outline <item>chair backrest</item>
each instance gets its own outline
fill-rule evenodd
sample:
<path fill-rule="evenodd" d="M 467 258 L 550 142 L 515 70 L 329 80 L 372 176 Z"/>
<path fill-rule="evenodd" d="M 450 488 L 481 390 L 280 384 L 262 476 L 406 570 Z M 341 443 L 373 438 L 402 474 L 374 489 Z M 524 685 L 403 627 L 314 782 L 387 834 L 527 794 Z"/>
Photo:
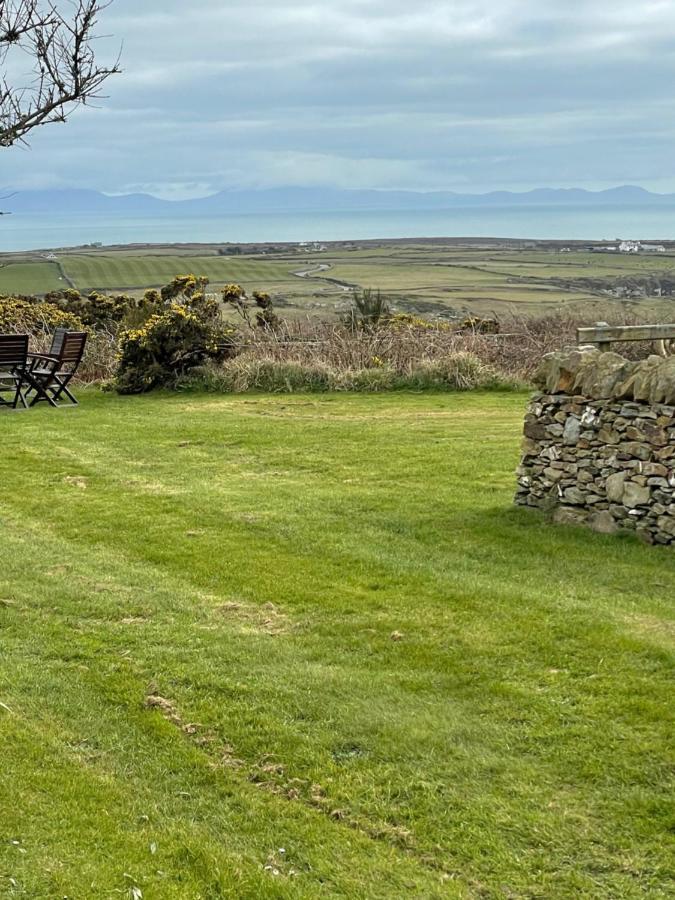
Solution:
<path fill-rule="evenodd" d="M 55 357 L 59 357 L 61 352 L 65 335 L 68 333 L 68 329 L 62 327 L 56 329 L 53 336 L 49 355 Z"/>
<path fill-rule="evenodd" d="M 27 364 L 29 337 L 28 335 L 11 334 L 12 335 L 0 335 L 0 369 L 11 370 L 17 368 L 25 368 Z"/>
<path fill-rule="evenodd" d="M 88 336 L 86 332 L 73 332 L 67 331 L 63 336 L 60 352 L 58 354 L 58 358 L 61 365 L 67 365 L 76 368 L 82 360 Z"/>

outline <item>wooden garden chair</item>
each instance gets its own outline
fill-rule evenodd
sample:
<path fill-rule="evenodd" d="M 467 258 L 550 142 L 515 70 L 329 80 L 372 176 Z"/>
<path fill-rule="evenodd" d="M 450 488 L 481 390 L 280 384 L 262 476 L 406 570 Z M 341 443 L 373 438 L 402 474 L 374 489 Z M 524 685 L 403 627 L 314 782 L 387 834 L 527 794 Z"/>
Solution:
<path fill-rule="evenodd" d="M 56 329 L 49 354 L 29 353 L 30 367 L 30 386 L 27 392 L 28 397 L 34 394 L 30 400 L 31 407 L 41 401 L 46 401 L 56 408 L 64 395 L 72 404 L 77 405 L 78 401 L 69 390 L 68 385 L 76 373 L 82 360 L 88 336 L 86 332 L 74 332 L 63 329 Z"/>
<path fill-rule="evenodd" d="M 10 335 L 0 335 L 0 404 L 16 409 L 20 401 L 25 409 L 28 405 L 26 399 L 26 390 L 31 384 L 29 369 L 28 352 L 29 335 L 12 334 Z M 13 396 L 8 400 L 3 397 L 2 393 L 9 393 Z"/>

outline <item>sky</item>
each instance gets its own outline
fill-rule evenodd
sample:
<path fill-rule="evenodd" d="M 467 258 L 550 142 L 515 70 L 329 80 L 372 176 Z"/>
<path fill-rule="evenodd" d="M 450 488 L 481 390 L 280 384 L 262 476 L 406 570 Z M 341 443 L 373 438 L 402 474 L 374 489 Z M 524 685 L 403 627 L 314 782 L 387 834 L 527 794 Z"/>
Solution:
<path fill-rule="evenodd" d="M 223 189 L 304 186 L 482 192 L 496 189 L 521 190 L 544 186 L 598 189 L 627 183 L 675 193 L 675 0 L 336 0 L 114 0 L 102 16 L 98 51 L 104 61 L 112 60 L 121 44 L 123 73 L 107 83 L 106 98 L 74 114 L 66 125 L 51 125 L 32 133 L 29 147 L 0 150 L 0 182 L 17 188 L 84 187 L 115 193 L 142 191 L 169 198 L 201 196 Z"/>

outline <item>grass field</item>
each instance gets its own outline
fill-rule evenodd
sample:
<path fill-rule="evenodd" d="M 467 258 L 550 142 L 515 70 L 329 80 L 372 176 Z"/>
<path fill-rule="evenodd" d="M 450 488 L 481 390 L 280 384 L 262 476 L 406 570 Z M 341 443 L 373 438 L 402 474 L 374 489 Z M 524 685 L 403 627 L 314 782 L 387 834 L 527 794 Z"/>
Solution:
<path fill-rule="evenodd" d="M 671 550 L 545 525 L 539 515 L 511 506 L 525 396 L 495 394 L 290 397 L 161 395 L 130 399 L 84 392 L 80 409 L 3 414 L 0 511 L 4 562 L 0 574 L 0 895 L 36 898 L 369 898 L 667 898 L 675 891 L 673 815 L 673 672 L 675 561 Z"/>
<path fill-rule="evenodd" d="M 371 287 L 386 291 L 397 309 L 439 316 L 496 315 L 502 319 L 514 315 L 540 315 L 563 308 L 589 316 L 589 321 L 627 311 L 663 320 L 672 317 L 673 299 L 618 300 L 607 297 L 583 284 L 583 279 L 639 275 L 671 275 L 675 269 L 675 256 L 669 253 L 645 255 L 601 254 L 579 251 L 563 254 L 544 246 L 515 249 L 499 245 L 494 246 L 384 242 L 381 246 L 330 246 L 322 253 L 303 253 L 290 246 L 271 255 L 218 256 L 215 248 L 206 246 L 202 250 L 168 247 L 90 251 L 59 251 L 57 264 L 28 256 L 6 256 L 7 266 L 0 269 L 0 292 L 41 293 L 71 285 L 86 293 L 91 290 L 139 292 L 168 283 L 175 275 L 189 271 L 208 276 L 215 291 L 225 283 L 239 282 L 250 292 L 257 289 L 270 292 L 286 315 L 306 314 L 335 315 L 349 305 L 349 291 Z"/>
<path fill-rule="evenodd" d="M 17 262 L 0 265 L 0 293 L 12 293 L 28 295 L 35 294 L 42 294 L 52 290 L 62 290 L 69 286 L 61 276 L 58 265 L 48 262 Z"/>
<path fill-rule="evenodd" d="M 233 282 L 258 286 L 263 283 L 291 283 L 296 280 L 291 274 L 294 267 L 298 269 L 298 263 L 286 263 L 248 258 L 234 259 L 215 256 L 199 256 L 161 255 L 125 256 L 121 254 L 99 255 L 66 256 L 63 261 L 65 271 L 73 282 L 84 289 L 97 289 L 101 290 L 124 289 L 134 290 L 161 286 L 172 280 L 176 274 L 192 271 L 209 278 L 215 286 Z"/>

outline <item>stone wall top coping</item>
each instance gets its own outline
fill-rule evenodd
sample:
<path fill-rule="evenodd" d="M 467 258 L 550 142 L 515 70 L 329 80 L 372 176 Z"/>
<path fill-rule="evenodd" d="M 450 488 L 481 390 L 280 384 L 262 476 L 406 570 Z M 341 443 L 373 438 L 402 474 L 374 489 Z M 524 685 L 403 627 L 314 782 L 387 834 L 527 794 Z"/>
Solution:
<path fill-rule="evenodd" d="M 544 356 L 533 380 L 544 396 L 552 398 L 562 394 L 584 403 L 611 400 L 675 406 L 675 357 L 664 357 L 653 355 L 639 362 L 630 361 L 616 353 L 574 348 L 557 351 Z"/>

